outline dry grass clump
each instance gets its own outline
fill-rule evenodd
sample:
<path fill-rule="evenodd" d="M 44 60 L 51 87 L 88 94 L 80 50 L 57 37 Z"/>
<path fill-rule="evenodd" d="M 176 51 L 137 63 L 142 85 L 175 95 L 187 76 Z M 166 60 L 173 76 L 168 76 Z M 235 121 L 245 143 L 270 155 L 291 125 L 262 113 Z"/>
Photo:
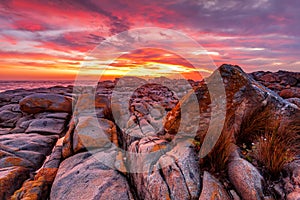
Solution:
<path fill-rule="evenodd" d="M 245 117 L 242 122 L 240 127 L 240 131 L 235 135 L 237 145 L 241 146 L 245 144 L 249 147 L 251 146 L 252 141 L 256 139 L 258 135 L 259 136 L 262 136 L 265 131 L 267 121 L 270 120 L 271 115 L 269 110 L 268 110 L 261 108 L 260 109 L 256 109 L 251 113 L 246 116 Z"/>
<path fill-rule="evenodd" d="M 212 150 L 203 160 L 204 167 L 208 168 L 210 172 L 214 173 L 218 173 L 223 172 L 227 170 L 228 161 L 231 154 L 234 151 L 234 147 L 233 140 L 231 132 L 223 131 L 219 139 L 216 144 Z"/>
<path fill-rule="evenodd" d="M 257 142 L 255 143 L 253 151 L 254 159 L 256 159 L 259 165 L 261 165 L 271 177 L 269 178 L 274 179 L 279 178 L 284 167 L 288 163 L 292 161 L 299 152 L 300 146 L 300 127 L 299 123 L 281 125 L 280 120 L 276 120 L 273 125 L 267 126 L 265 132 L 262 136 L 258 137 Z"/>
<path fill-rule="evenodd" d="M 233 129 L 228 130 L 229 121 L 232 117 L 228 117 L 225 123 L 225 126 L 217 142 L 213 148 L 208 154 L 207 156 L 200 160 L 200 166 L 215 174 L 223 172 L 227 170 L 228 161 L 230 156 L 235 149 Z"/>

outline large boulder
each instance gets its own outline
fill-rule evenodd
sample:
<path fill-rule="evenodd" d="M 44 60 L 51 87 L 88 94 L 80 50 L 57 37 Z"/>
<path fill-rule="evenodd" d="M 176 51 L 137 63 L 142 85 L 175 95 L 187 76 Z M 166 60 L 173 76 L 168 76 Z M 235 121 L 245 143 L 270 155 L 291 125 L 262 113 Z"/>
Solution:
<path fill-rule="evenodd" d="M 57 94 L 36 93 L 25 97 L 25 98 L 21 99 L 19 103 L 20 104 L 20 108 L 23 112 L 32 114 L 40 112 L 48 111 L 55 112 L 64 112 L 71 113 L 72 111 L 72 98 L 65 96 Z"/>
<path fill-rule="evenodd" d="M 128 200 L 133 199 L 129 186 L 124 176 L 117 171 L 107 166 L 98 160 L 99 158 L 103 159 L 104 157 L 106 162 L 114 163 L 117 155 L 115 149 L 110 149 L 112 150 L 101 151 L 92 155 L 91 153 L 87 152 L 79 153 L 63 161 L 60 165 L 50 193 L 50 199 L 70 199 L 74 200 L 87 199 L 97 199 L 106 200 L 111 199 Z"/>
<path fill-rule="evenodd" d="M 188 95 L 183 99 L 181 104 L 177 104 L 175 108 L 166 116 L 166 120 L 164 124 L 164 129 L 167 134 L 176 134 L 180 123 L 191 123 L 179 119 L 184 115 L 190 115 L 189 119 L 191 121 L 198 115 L 200 118 L 198 132 L 196 137 L 203 139 L 209 128 L 210 123 L 216 120 L 225 112 L 226 116 L 232 118 L 226 126 L 229 130 L 233 129 L 236 137 L 240 136 L 242 125 L 251 119 L 259 118 L 262 114 L 263 111 L 268 112 L 274 117 L 281 118 L 281 126 L 287 126 L 287 122 L 292 122 L 297 120 L 300 114 L 300 111 L 298 107 L 282 98 L 274 92 L 265 87 L 250 77 L 238 66 L 228 65 L 224 64 L 208 78 L 193 91 L 197 97 L 199 104 L 200 113 L 194 113 L 193 108 L 186 113 L 181 113 L 182 105 L 191 103 L 191 101 Z M 214 94 L 208 90 L 212 89 L 218 92 L 218 88 L 225 88 L 226 95 L 218 96 L 218 93 Z M 265 119 L 265 124 L 271 124 L 274 118 L 266 117 Z M 218 109 L 218 106 L 222 106 L 222 102 L 226 106 L 225 110 Z M 209 136 L 213 139 L 217 139 L 219 135 L 218 134 Z M 250 135 L 242 135 L 245 139 L 253 137 Z M 220 78 L 223 83 L 222 85 L 216 84 Z M 213 104 L 212 100 L 216 100 L 216 105 Z M 225 122 L 220 119 L 220 123 Z M 214 110 L 217 113 L 213 113 Z M 214 114 L 215 118 L 212 117 Z"/>
<path fill-rule="evenodd" d="M 110 97 L 107 95 L 100 94 L 94 95 L 90 93 L 80 93 L 78 96 L 75 107 L 74 108 L 74 113 L 77 117 L 82 116 L 96 116 L 99 118 L 103 118 L 110 119 L 112 118 L 111 107 Z"/>

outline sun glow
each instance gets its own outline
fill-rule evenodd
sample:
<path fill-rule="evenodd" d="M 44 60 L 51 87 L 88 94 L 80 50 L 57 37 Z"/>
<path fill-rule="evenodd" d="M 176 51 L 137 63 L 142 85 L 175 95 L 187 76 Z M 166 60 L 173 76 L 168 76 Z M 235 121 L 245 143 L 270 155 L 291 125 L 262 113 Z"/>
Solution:
<path fill-rule="evenodd" d="M 175 54 L 159 49 L 146 48 L 144 49 L 139 49 L 135 51 L 128 53 L 124 54 L 118 58 L 114 60 L 102 61 L 97 60 L 95 57 L 88 57 L 90 60 L 86 62 L 82 62 L 82 67 L 80 75 L 93 76 L 100 75 L 98 76 L 120 77 L 124 76 L 151 77 L 158 77 L 162 76 L 175 78 L 173 77 L 183 78 L 183 76 L 193 79 L 202 79 L 203 75 L 200 73 L 210 74 L 214 71 L 210 69 L 196 68 L 193 66 L 186 60 Z"/>

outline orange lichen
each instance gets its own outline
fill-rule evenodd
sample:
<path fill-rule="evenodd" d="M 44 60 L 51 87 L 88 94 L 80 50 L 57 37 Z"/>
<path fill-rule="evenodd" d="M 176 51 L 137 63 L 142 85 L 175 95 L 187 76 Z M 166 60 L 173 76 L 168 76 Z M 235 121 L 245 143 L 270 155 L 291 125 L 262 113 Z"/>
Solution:
<path fill-rule="evenodd" d="M 154 152 L 166 149 L 168 147 L 166 145 L 162 144 L 155 144 L 151 150 L 151 152 Z"/>
<path fill-rule="evenodd" d="M 36 175 L 33 180 L 26 181 L 21 188 L 14 193 L 14 195 L 10 198 L 13 200 L 22 199 L 35 200 L 40 199 L 48 194 L 50 188 L 53 182 L 56 175 L 58 169 L 56 168 L 42 168 Z"/>
<path fill-rule="evenodd" d="M 10 164 L 16 166 L 22 166 L 23 159 L 22 158 L 14 157 L 9 157 L 5 159 L 5 163 L 8 164 Z"/>

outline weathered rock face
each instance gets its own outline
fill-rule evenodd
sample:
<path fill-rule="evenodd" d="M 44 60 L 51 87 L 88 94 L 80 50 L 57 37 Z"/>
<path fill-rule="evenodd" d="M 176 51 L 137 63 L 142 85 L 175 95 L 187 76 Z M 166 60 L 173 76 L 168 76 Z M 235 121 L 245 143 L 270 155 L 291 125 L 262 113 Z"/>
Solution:
<path fill-rule="evenodd" d="M 166 87 L 158 84 L 144 84 L 139 87 L 133 90 L 132 88 L 127 88 L 125 82 L 123 86 L 116 89 L 117 91 L 113 93 L 112 100 L 112 108 L 114 116 L 115 121 L 119 128 L 123 130 L 122 133 L 125 133 L 120 137 L 122 137 L 121 144 L 125 149 L 134 141 L 142 138 L 148 136 L 153 136 L 162 131 L 163 129 L 163 119 L 168 111 L 169 111 L 178 103 L 178 99 L 175 95 L 173 91 Z M 131 90 L 134 91 L 127 92 Z"/>
<path fill-rule="evenodd" d="M 201 194 L 199 198 L 199 200 L 215 199 L 216 200 L 229 200 L 230 198 L 228 194 L 220 182 L 214 177 L 206 171 L 204 171 L 203 180 L 203 185 Z"/>
<path fill-rule="evenodd" d="M 222 76 L 226 96 L 222 98 L 226 101 L 226 116 L 231 118 L 227 122 L 226 126 L 226 131 L 231 131 L 235 133 L 235 140 L 237 143 L 244 132 L 241 128 L 250 119 L 258 118 L 262 111 L 268 111 L 274 117 L 281 119 L 280 125 L 287 128 L 287 123 L 296 123 L 300 115 L 300 110 L 293 104 L 283 99 L 275 93 L 255 81 L 245 73 L 237 66 L 227 65 L 222 65 L 212 76 L 206 79 L 206 83 L 200 83 L 195 89 L 195 93 L 199 102 L 199 112 L 197 113 L 191 109 L 188 114 L 192 120 L 197 115 L 200 117 L 199 128 L 197 132 L 196 139 L 200 142 L 206 141 L 209 146 L 217 140 L 219 135 L 214 132 L 206 138 L 209 128 L 209 123 L 212 119 L 212 110 L 220 105 L 213 105 L 211 98 L 212 93 L 210 93 L 208 85 L 212 88 L 214 87 L 214 81 Z M 256 168 L 246 161 L 242 159 L 230 161 L 229 168 L 229 177 L 231 182 L 235 187 L 236 191 L 245 199 L 264 199 L 262 183 L 262 177 Z M 179 126 L 188 122 L 180 120 L 183 114 L 187 113 L 181 113 L 181 105 L 177 104 L 175 108 L 168 114 L 164 125 L 165 133 L 176 136 Z M 243 135 L 244 139 L 250 140 L 254 139 L 250 132 L 246 132 L 250 135 Z M 182 101 L 182 104 L 189 104 L 192 102 L 187 95 L 185 100 Z M 271 124 L 273 117 L 264 119 L 266 124 Z M 206 145 L 202 145 L 206 147 L 199 152 L 209 152 Z M 269 76 L 267 79 L 272 82 L 278 80 Z M 184 131 L 189 133 L 188 127 Z M 219 97 L 215 95 L 214 98 L 218 99 Z M 215 118 L 218 119 L 218 114 Z"/>
<path fill-rule="evenodd" d="M 195 152 L 193 150 L 190 146 L 190 143 L 186 141 L 178 141 L 173 148 L 167 142 L 156 137 L 146 137 L 138 141 L 133 142 L 130 146 L 128 150 L 130 154 L 126 164 L 130 173 L 128 175 L 137 192 L 137 195 L 142 199 L 197 199 L 200 192 L 200 171 Z"/>
<path fill-rule="evenodd" d="M 264 199 L 262 183 L 263 183 L 263 178 L 255 167 L 245 160 L 240 158 L 235 158 L 237 159 L 233 159 L 229 162 L 228 169 L 228 175 L 232 184 L 233 184 L 236 189 L 236 190 L 243 199 L 256 200 L 260 199 Z"/>
<path fill-rule="evenodd" d="M 18 166 L 13 166 L 11 167 L 1 167 L 0 170 L 0 184 L 1 188 L 0 197 L 2 199 L 9 199 L 13 192 L 21 186 L 25 179 L 26 180 L 29 176 L 29 171 L 31 171 L 27 168 Z"/>
<path fill-rule="evenodd" d="M 296 123 L 299 118 L 299 73 L 276 72 L 278 73 L 258 72 L 247 75 L 237 66 L 223 65 L 208 79 L 199 82 L 158 78 L 148 81 L 132 77 L 128 77 L 114 81 L 104 81 L 99 83 L 97 88 L 89 87 L 78 87 L 72 92 L 72 87 L 67 88 L 59 87 L 9 91 L 0 94 L 0 199 L 163 199 L 253 199 L 273 199 L 265 195 L 271 195 L 263 186 L 263 173 L 237 154 L 228 161 L 227 169 L 218 174 L 208 168 L 200 168 L 200 159 L 208 153 L 218 138 L 218 133 L 207 136 L 209 131 L 217 133 L 225 112 L 226 120 L 224 132 L 235 133 L 232 142 L 237 143 L 247 120 L 254 119 L 267 109 L 272 115 L 281 119 L 281 125 Z M 282 198 L 299 199 L 300 176 L 300 167 L 296 161 L 287 166 L 288 175 L 274 190 L 279 191 Z M 198 151 L 202 142 L 207 141 L 205 150 Z M 242 137 L 252 140 L 251 131 Z M 76 100 L 73 111 L 70 95 Z M 267 124 L 272 121 L 271 117 L 265 120 Z M 225 93 L 222 97 L 222 87 Z"/>
<path fill-rule="evenodd" d="M 47 155 L 50 153 L 52 148 L 55 143 L 57 136 L 44 136 L 37 134 L 10 134 L 6 135 L 0 135 L 0 163 L 1 175 L 0 182 L 1 188 L 0 195 L 1 199 L 7 199 L 13 194 L 15 190 L 19 188 L 22 184 L 30 175 L 33 171 L 39 168 L 42 164 Z"/>
<path fill-rule="evenodd" d="M 33 180 L 29 180 L 25 181 L 22 187 L 14 193 L 14 194 L 11 198 L 12 200 L 23 199 L 29 199 L 34 200 L 43 199 L 48 196 L 49 196 L 50 189 L 54 180 L 60 163 L 61 155 L 61 150 L 62 146 L 56 146 L 51 154 L 42 167 L 37 173 L 34 178 Z"/>
<path fill-rule="evenodd" d="M 122 199 L 127 200 L 133 199 L 129 186 L 124 176 L 115 170 L 111 169 L 97 160 L 97 158 L 106 157 L 108 162 L 115 162 L 116 152 L 115 150 L 108 150 L 106 151 L 102 151 L 92 155 L 88 152 L 79 153 L 63 161 L 60 166 L 56 177 L 51 190 L 50 199 L 97 199 Z"/>
<path fill-rule="evenodd" d="M 277 95 L 273 91 L 269 90 L 252 79 L 237 66 L 227 65 L 222 65 L 213 75 L 206 80 L 207 84 L 204 83 L 199 85 L 195 90 L 195 92 L 199 101 L 200 115 L 206 118 L 210 116 L 211 109 L 211 104 L 210 97 L 207 85 L 214 83 L 214 79 L 219 79 L 218 73 L 222 77 L 226 94 L 226 103 L 227 107 L 225 112 L 228 114 L 235 113 L 233 122 L 231 122 L 232 126 L 235 130 L 235 132 L 239 134 L 241 125 L 249 116 L 253 116 L 254 111 L 261 110 L 270 110 L 272 114 L 281 118 L 283 125 L 286 119 L 292 121 L 297 119 L 299 115 L 299 109 L 295 107 L 295 105 L 284 100 Z M 172 134 L 178 125 L 179 119 L 181 115 L 180 110 L 180 105 L 178 105 L 166 116 L 165 129 L 166 132 Z M 199 131 L 198 135 L 203 135 L 203 132 Z M 209 113 L 206 115 L 205 109 Z M 192 111 L 190 115 L 194 115 Z M 205 126 L 209 126 L 207 122 Z M 201 127 L 200 123 L 199 127 Z"/>
<path fill-rule="evenodd" d="M 23 112 L 28 113 L 35 113 L 47 111 L 58 112 L 65 112 L 70 113 L 72 110 L 72 98 L 57 94 L 52 94 L 36 93 L 38 94 L 33 94 L 28 96 L 24 98 L 20 101 L 20 108 Z"/>
<path fill-rule="evenodd" d="M 79 117 L 76 121 L 77 124 L 75 128 L 75 122 L 72 123 L 69 130 L 66 135 L 64 140 L 63 153 L 63 157 L 66 158 L 70 156 L 79 152 L 90 150 L 97 148 L 102 148 L 111 146 L 111 142 L 118 146 L 116 126 L 115 127 L 114 123 L 106 119 L 101 118 L 89 117 L 85 116 L 83 117 Z"/>

